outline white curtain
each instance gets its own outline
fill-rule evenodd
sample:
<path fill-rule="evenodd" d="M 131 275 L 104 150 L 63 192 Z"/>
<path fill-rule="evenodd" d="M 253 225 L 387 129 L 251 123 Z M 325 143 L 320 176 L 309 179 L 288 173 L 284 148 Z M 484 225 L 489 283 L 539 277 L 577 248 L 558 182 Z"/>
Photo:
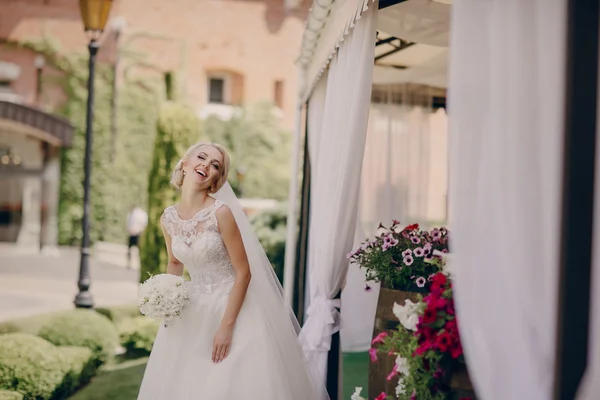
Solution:
<path fill-rule="evenodd" d="M 378 3 L 374 2 L 356 23 L 354 29 L 344 40 L 329 66 L 323 122 L 318 144 L 317 159 L 311 159 L 311 209 L 308 254 L 308 272 L 310 291 L 310 304 L 307 310 L 307 319 L 299 337 L 314 376 L 325 384 L 328 352 L 330 348 L 332 334 L 339 330 L 339 317 L 336 307 L 340 304 L 334 298 L 344 285 L 348 266 L 346 255 L 352 248 L 356 223 L 360 177 L 368 119 L 376 30 L 376 22 Z"/>
<path fill-rule="evenodd" d="M 565 0 L 454 0 L 453 5 L 449 87 L 450 131 L 450 220 L 453 256 L 451 267 L 455 270 L 457 311 L 467 363 L 479 398 L 486 400 L 526 399 L 531 400 L 547 400 L 551 398 L 555 349 L 555 333 L 561 182 L 565 47 Z"/>
<path fill-rule="evenodd" d="M 379 223 L 390 224 L 393 218 L 407 224 L 418 222 L 425 225 L 444 225 L 446 218 L 447 176 L 447 118 L 444 108 L 433 111 L 426 107 L 387 103 L 371 104 L 367 137 L 363 163 L 358 220 L 353 249 L 367 238 L 375 234 Z M 348 272 L 347 283 L 342 294 L 342 343 L 344 351 L 364 351 L 370 347 L 374 319 L 378 297 L 378 285 L 369 282 L 372 291 L 364 292 L 366 283 L 364 273 L 358 266 L 352 265 Z"/>

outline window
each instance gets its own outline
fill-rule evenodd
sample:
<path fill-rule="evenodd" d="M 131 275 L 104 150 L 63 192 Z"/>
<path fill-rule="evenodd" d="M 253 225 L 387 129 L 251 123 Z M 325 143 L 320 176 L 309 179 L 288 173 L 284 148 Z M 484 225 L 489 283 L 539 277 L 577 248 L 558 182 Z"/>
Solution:
<path fill-rule="evenodd" d="M 209 77 L 208 84 L 208 99 L 209 103 L 214 103 L 223 104 L 226 102 L 225 95 L 225 77 Z"/>
<path fill-rule="evenodd" d="M 283 109 L 283 81 L 277 80 L 279 81 L 275 81 L 274 90 L 274 102 L 277 107 L 281 109 Z"/>

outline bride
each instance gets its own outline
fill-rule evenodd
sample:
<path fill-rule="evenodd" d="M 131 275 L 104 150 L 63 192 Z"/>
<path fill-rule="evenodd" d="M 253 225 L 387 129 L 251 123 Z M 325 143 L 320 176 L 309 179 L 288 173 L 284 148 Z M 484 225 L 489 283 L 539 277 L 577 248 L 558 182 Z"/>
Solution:
<path fill-rule="evenodd" d="M 167 327 L 161 326 L 152 351 L 138 396 L 138 400 L 230 400 L 234 399 L 263 400 L 320 400 L 328 398 L 325 390 L 314 385 L 297 339 L 299 327 L 294 315 L 284 302 L 281 287 L 264 252 L 227 180 L 230 163 L 228 153 L 220 144 L 200 143 L 191 147 L 177 165 L 172 175 L 171 183 L 181 191 L 181 202 L 164 210 L 161 221 L 169 258 L 167 273 L 182 275 L 185 264 L 191 277 L 189 287 L 191 302 L 184 309 L 181 317 L 171 321 Z"/>

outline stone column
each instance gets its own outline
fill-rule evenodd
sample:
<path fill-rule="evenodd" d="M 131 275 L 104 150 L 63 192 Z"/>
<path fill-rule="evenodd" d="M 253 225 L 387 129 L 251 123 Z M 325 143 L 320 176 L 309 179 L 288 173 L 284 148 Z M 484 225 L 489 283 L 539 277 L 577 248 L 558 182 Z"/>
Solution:
<path fill-rule="evenodd" d="M 21 224 L 21 228 L 17 240 L 17 244 L 20 249 L 29 252 L 38 252 L 40 245 L 41 219 L 41 194 L 42 184 L 40 176 L 32 175 L 25 175 L 23 179 L 22 219 Z"/>
<path fill-rule="evenodd" d="M 42 243 L 42 253 L 48 255 L 58 255 L 58 215 L 59 197 L 60 175 L 60 164 L 59 149 L 49 145 L 43 169 L 42 186 L 43 200 L 46 206 L 44 220 L 42 226 L 41 245 Z"/>

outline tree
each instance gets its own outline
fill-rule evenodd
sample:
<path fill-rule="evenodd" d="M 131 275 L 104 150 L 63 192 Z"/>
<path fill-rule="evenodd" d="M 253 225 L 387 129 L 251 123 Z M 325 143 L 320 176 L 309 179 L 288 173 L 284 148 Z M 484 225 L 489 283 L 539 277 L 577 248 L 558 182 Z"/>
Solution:
<path fill-rule="evenodd" d="M 140 275 L 140 281 L 146 280 L 149 274 L 156 274 L 165 271 L 168 262 L 165 244 L 160 225 L 160 218 L 165 208 L 176 203 L 177 199 L 177 191 L 169 184 L 172 171 L 187 149 L 194 143 L 203 139 L 199 121 L 192 109 L 176 103 L 166 103 L 160 110 L 157 123 L 151 169 L 148 178 L 148 206 L 149 224 L 144 232 L 140 249 L 141 268 Z"/>
<path fill-rule="evenodd" d="M 260 103 L 241 109 L 230 119 L 225 121 L 215 117 L 209 117 L 204 123 L 204 130 L 211 141 L 222 144 L 231 152 L 232 166 L 229 176 L 229 181 L 237 194 L 244 197 L 267 198 L 282 200 L 287 198 L 289 182 L 289 161 L 291 149 L 291 134 L 279 128 L 279 123 L 272 106 Z M 237 172 L 243 172 L 243 183 L 238 179 Z"/>

